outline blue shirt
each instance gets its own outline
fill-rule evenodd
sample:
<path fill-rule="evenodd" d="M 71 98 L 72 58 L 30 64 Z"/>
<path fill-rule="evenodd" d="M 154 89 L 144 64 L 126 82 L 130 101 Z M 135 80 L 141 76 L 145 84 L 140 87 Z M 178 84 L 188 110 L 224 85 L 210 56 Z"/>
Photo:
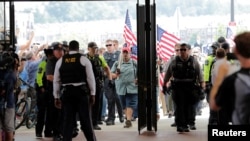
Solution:
<path fill-rule="evenodd" d="M 35 87 L 35 83 L 36 75 L 38 69 L 39 63 L 43 60 L 41 59 L 37 60 L 34 60 L 36 61 L 30 60 L 28 60 L 25 65 L 25 69 L 26 69 L 28 75 L 27 82 L 30 86 Z"/>
<path fill-rule="evenodd" d="M 23 70 L 20 74 L 19 72 L 19 76 L 23 81 L 27 82 L 28 78 L 28 74 L 25 68 L 23 68 Z M 21 86 L 20 86 L 22 90 L 23 90 L 27 89 L 27 85 L 22 84 Z"/>
<path fill-rule="evenodd" d="M 14 89 L 16 82 L 17 79 L 16 74 L 13 70 L 8 70 L 10 71 L 6 72 L 4 79 L 6 80 L 4 80 L 7 85 L 5 86 L 7 86 L 6 90 L 7 100 L 7 108 L 14 108 L 15 106 L 15 102 Z"/>

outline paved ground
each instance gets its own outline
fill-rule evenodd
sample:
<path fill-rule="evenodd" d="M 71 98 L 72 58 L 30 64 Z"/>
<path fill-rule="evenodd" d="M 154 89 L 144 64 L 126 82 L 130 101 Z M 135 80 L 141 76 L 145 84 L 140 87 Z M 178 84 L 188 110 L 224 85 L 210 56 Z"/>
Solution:
<path fill-rule="evenodd" d="M 184 133 L 180 134 L 176 132 L 176 128 L 169 126 L 173 123 L 174 119 L 175 118 L 169 118 L 162 116 L 161 117 L 161 118 L 158 122 L 158 131 L 156 132 L 150 132 L 145 130 L 141 131 L 141 134 L 139 134 L 137 125 L 137 121 L 133 122 L 133 127 L 128 129 L 124 128 L 123 129 L 123 124 L 118 122 L 118 118 L 115 125 L 111 126 L 101 125 L 102 130 L 100 131 L 96 131 L 97 140 L 100 141 L 152 141 L 150 140 L 159 141 L 207 141 L 207 130 L 208 112 L 208 108 L 204 108 L 202 116 L 197 116 L 196 121 L 197 130 L 186 133 Z M 16 141 L 52 141 L 52 138 L 48 138 L 36 139 L 35 136 L 34 129 L 27 129 L 26 127 L 22 127 L 16 131 L 15 140 Z M 77 137 L 72 140 L 74 141 L 85 141 L 85 139 L 82 132 L 77 136 Z"/>

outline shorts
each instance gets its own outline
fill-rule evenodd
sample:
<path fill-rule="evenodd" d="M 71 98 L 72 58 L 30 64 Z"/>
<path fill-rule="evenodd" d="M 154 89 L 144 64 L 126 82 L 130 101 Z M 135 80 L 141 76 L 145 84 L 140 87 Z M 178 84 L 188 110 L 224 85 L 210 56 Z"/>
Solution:
<path fill-rule="evenodd" d="M 3 123 L 1 118 L 0 126 L 0 130 L 3 130 L 7 132 L 14 132 L 15 130 L 14 120 L 15 116 L 15 109 L 13 108 L 6 108 L 5 110 L 5 114 L 4 123 Z"/>
<path fill-rule="evenodd" d="M 135 109 L 137 107 L 138 99 L 138 94 L 128 94 L 124 95 L 120 95 L 120 99 L 123 107 L 123 109 L 130 108 Z"/>

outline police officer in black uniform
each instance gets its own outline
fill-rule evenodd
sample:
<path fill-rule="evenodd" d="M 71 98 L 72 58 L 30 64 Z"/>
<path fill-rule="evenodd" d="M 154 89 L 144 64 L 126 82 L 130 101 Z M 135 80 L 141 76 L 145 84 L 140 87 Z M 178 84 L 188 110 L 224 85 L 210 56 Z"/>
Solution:
<path fill-rule="evenodd" d="M 116 87 L 109 87 L 110 83 L 110 81 L 108 77 L 106 77 L 104 81 L 104 89 L 105 95 L 107 99 L 108 105 L 108 117 L 106 120 L 106 125 L 113 125 L 116 123 L 114 122 L 116 117 L 115 116 L 115 106 L 117 107 L 117 111 L 119 116 L 119 119 L 121 123 L 124 122 L 124 119 L 122 107 L 120 99 L 117 93 L 116 92 Z M 103 55 L 110 69 L 113 65 L 115 61 L 118 61 L 119 57 L 121 52 L 117 50 L 114 49 L 114 45 L 113 40 L 108 39 L 107 41 L 106 39 L 106 44 L 107 50 Z"/>
<path fill-rule="evenodd" d="M 79 52 L 79 43 L 74 40 L 69 43 L 69 54 L 65 55 L 57 61 L 54 74 L 54 79 L 53 83 L 54 85 L 54 89 L 55 107 L 62 108 L 63 120 L 63 129 L 62 133 L 63 137 L 63 141 L 72 141 L 72 131 L 74 127 L 74 123 L 76 116 L 78 112 L 81 126 L 81 130 L 83 131 L 87 141 L 96 141 L 96 139 L 92 125 L 90 108 L 90 104 L 94 105 L 95 99 L 95 80 L 91 64 L 89 60 L 81 54 Z M 62 95 L 60 100 L 60 87 L 62 87 Z"/>
<path fill-rule="evenodd" d="M 48 96 L 48 104 L 46 116 L 47 116 L 46 122 L 48 122 L 47 130 L 45 136 L 48 137 L 50 137 L 52 133 L 53 135 L 53 140 L 57 141 L 61 141 L 62 140 L 61 133 L 61 122 L 62 124 L 61 115 L 61 109 L 56 108 L 54 104 L 53 89 L 54 70 L 55 68 L 56 63 L 60 57 L 61 58 L 63 55 L 63 51 L 62 44 L 58 42 L 53 42 L 51 45 L 51 49 L 53 49 L 53 56 L 50 58 L 48 58 L 46 66 L 46 76 L 47 82 L 46 89 Z M 50 132 L 51 131 L 53 132 Z"/>
<path fill-rule="evenodd" d="M 88 51 L 89 51 L 86 55 L 86 56 L 90 61 L 92 65 L 93 70 L 96 82 L 96 92 L 95 99 L 96 99 L 95 103 L 92 108 L 92 118 L 93 126 L 94 130 L 101 130 L 101 127 L 98 126 L 98 124 L 102 124 L 101 119 L 101 113 L 103 97 L 104 78 L 104 71 L 107 75 L 109 80 L 109 87 L 114 87 L 114 83 L 113 83 L 111 74 L 110 69 L 105 60 L 103 56 L 99 56 L 96 52 L 98 48 L 96 43 L 94 42 L 89 42 L 88 45 Z"/>
<path fill-rule="evenodd" d="M 194 130 L 196 129 L 194 121 L 194 119 L 190 119 L 191 117 L 195 118 L 195 116 L 189 114 L 194 114 L 195 112 L 195 105 L 198 99 L 194 92 L 197 88 L 196 85 L 198 85 L 203 88 L 204 88 L 205 85 L 203 79 L 203 75 L 202 75 L 200 66 L 197 60 L 193 58 L 193 57 L 189 55 L 189 49 L 187 44 L 183 43 L 180 48 L 180 56 L 176 56 L 174 60 L 170 63 L 165 76 L 164 81 L 164 86 L 169 87 L 169 86 L 170 85 L 166 83 L 171 79 L 172 92 L 172 96 L 173 100 L 175 103 L 175 120 L 177 127 L 177 132 L 189 132 L 189 129 Z M 190 123 L 191 120 L 194 123 Z"/>

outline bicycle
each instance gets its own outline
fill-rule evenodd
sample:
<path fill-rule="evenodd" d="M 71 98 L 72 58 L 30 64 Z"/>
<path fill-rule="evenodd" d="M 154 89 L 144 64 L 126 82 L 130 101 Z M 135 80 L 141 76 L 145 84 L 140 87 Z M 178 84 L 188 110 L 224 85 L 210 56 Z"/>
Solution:
<path fill-rule="evenodd" d="M 33 108 L 32 108 L 29 114 L 26 118 L 27 118 L 26 121 L 26 127 L 29 129 L 33 128 L 36 124 L 37 122 L 37 113 L 38 111 L 36 106 Z"/>
<path fill-rule="evenodd" d="M 15 129 L 17 129 L 21 127 L 21 126 L 25 124 L 28 129 L 32 128 L 36 125 L 37 119 L 37 115 L 36 100 L 34 97 L 35 96 L 28 95 L 27 91 L 26 93 L 25 91 L 22 96 L 23 97 L 17 102 L 16 107 L 16 112 L 15 125 Z M 33 87 L 28 84 L 23 80 L 20 78 L 19 78 L 23 84 L 28 86 L 28 89 L 34 89 Z"/>
<path fill-rule="evenodd" d="M 16 109 L 15 124 L 15 129 L 17 129 L 21 127 L 23 125 L 27 118 L 29 113 L 29 106 L 28 102 L 24 96 L 16 105 Z"/>

